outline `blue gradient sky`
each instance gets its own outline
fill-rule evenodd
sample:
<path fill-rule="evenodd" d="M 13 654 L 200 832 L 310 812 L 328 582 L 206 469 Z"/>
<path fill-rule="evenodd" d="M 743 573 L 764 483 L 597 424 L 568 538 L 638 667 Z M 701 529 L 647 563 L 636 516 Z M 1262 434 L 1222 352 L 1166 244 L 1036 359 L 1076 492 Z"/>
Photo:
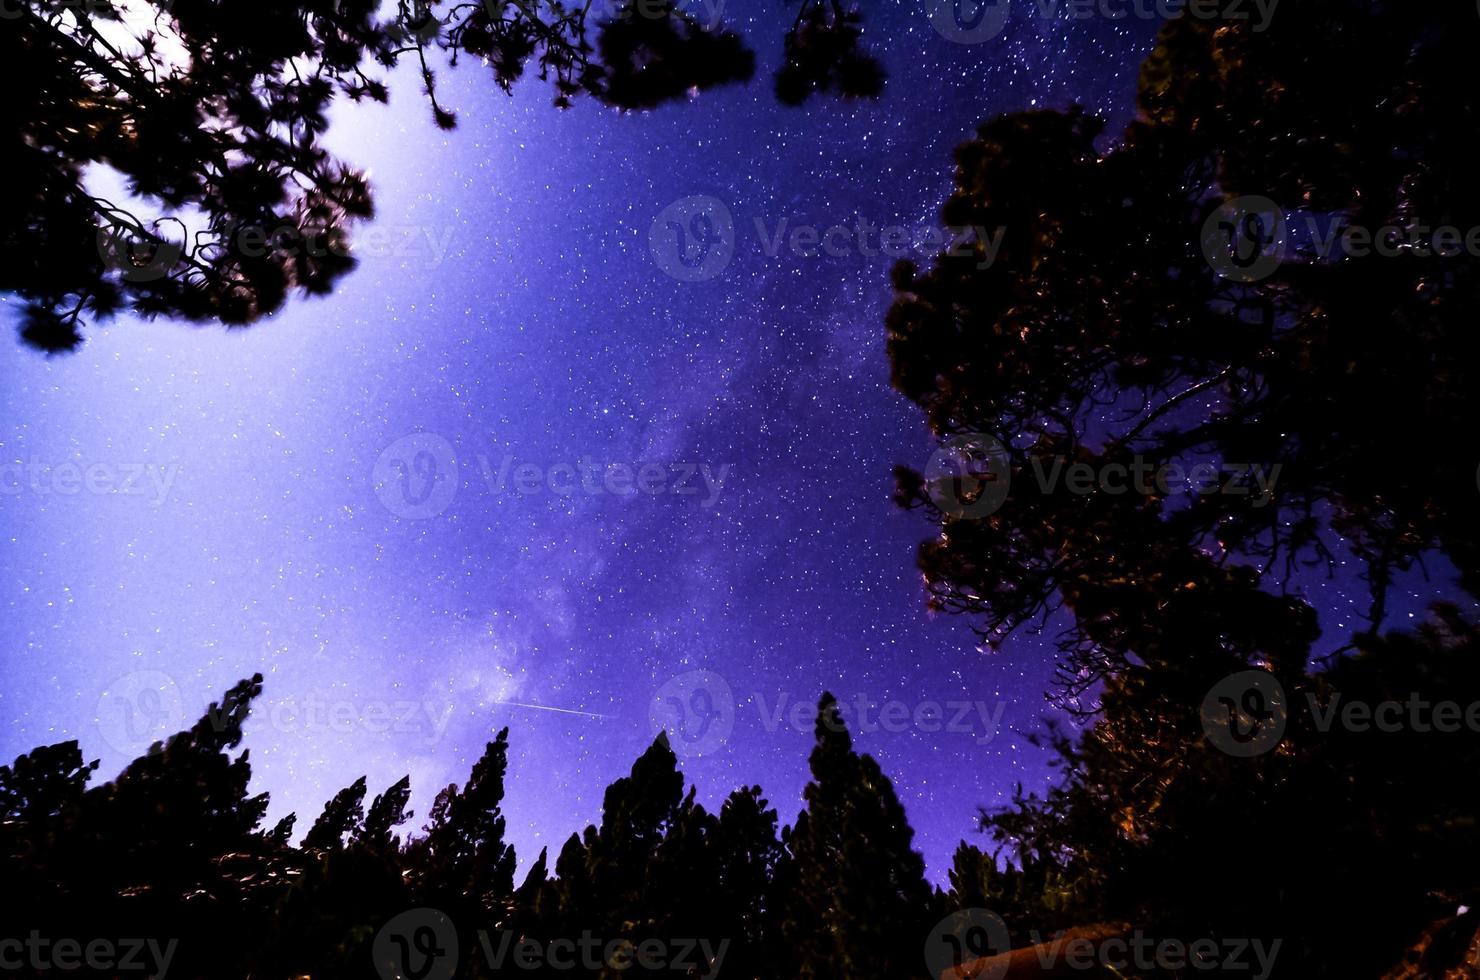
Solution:
<path fill-rule="evenodd" d="M 734 697 L 734 715 L 682 762 L 706 804 L 757 781 L 789 822 L 799 808 L 811 731 L 766 720 L 781 698 L 812 703 L 823 689 L 877 703 L 986 702 L 1001 730 L 865 732 L 857 740 L 896 781 L 935 879 L 980 806 L 1003 802 L 1015 781 L 1043 782 L 1043 756 L 1012 731 L 1036 728 L 1051 667 L 1048 640 L 1020 636 L 998 654 L 979 654 L 967 622 L 927 616 L 913 552 L 928 526 L 890 504 L 892 465 L 922 465 L 932 448 L 918 412 L 890 389 L 883 340 L 889 258 L 766 256 L 752 222 L 930 224 L 949 189 L 952 148 L 996 112 L 1081 102 L 1123 124 L 1155 23 L 1014 19 L 1003 36 L 974 46 L 946 42 L 913 4 L 870 5 L 869 38 L 892 76 L 878 105 L 778 107 L 768 87 L 789 9 L 772 2 L 727 10 L 761 56 L 756 81 L 645 115 L 620 115 L 587 103 L 560 114 L 536 81 L 505 98 L 475 64 L 443 77 L 443 98 L 460 112 L 457 132 L 437 131 L 410 75 L 394 78 L 392 105 L 340 112 L 329 145 L 372 175 L 383 245 L 361 244 L 362 266 L 327 300 L 294 302 L 284 314 L 242 331 L 117 320 L 73 356 L 46 360 L 17 346 L 0 360 L 1 462 L 94 467 L 115 486 L 143 464 L 141 492 L 23 492 L 0 495 L 0 605 L 7 623 L 0 700 L 0 758 L 72 737 L 111 774 L 156 731 L 125 728 L 129 711 L 158 729 L 192 718 L 233 681 L 260 670 L 267 685 L 248 735 L 256 787 L 273 793 L 272 817 L 297 810 L 302 832 L 334 791 L 367 773 L 373 792 L 410 772 L 418 827 L 438 786 L 462 779 L 495 729 L 512 728 L 509 818 L 521 865 L 598 816 L 602 791 L 653 738 L 652 702 L 706 679 Z M 730 466 L 717 501 L 701 495 L 527 494 L 487 483 L 508 458 L 518 464 L 659 462 Z M 723 200 L 737 223 L 735 258 L 715 279 L 687 284 L 666 275 L 648 252 L 649 227 L 661 210 L 689 194 Z M 384 504 L 376 460 L 415 432 L 446 440 L 438 465 L 456 490 L 440 514 L 418 520 Z M 1320 586 L 1329 627 L 1348 629 L 1363 593 L 1342 580 Z"/>

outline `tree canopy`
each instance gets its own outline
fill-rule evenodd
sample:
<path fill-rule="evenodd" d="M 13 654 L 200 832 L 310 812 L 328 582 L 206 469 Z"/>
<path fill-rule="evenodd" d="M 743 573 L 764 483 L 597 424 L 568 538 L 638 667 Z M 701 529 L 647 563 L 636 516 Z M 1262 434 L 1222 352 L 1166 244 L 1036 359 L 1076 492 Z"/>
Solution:
<path fill-rule="evenodd" d="M 109 783 L 87 787 L 97 763 L 85 764 L 76 741 L 39 748 L 0 768 L 0 866 L 28 901 L 7 916 L 7 935 L 178 937 L 169 973 L 189 977 L 375 977 L 376 939 L 403 914 L 432 908 L 462 936 L 464 963 L 457 976 L 505 976 L 514 961 L 494 960 L 504 936 L 555 951 L 560 940 L 593 936 L 601 954 L 575 963 L 578 976 L 674 976 L 783 976 L 921 976 L 920 943 L 942 897 L 929 893 L 902 809 L 876 762 L 854 752 L 830 697 L 823 700 L 807 806 L 795 829 L 782 827 L 759 787 L 737 788 L 714 815 L 695 801 L 663 733 L 605 793 L 601 823 L 569 837 L 551 876 L 543 853 L 517 888 L 502 807 L 509 735 L 505 728 L 487 746 L 465 784 L 440 791 L 421 834 L 396 834 L 409 819 L 409 779 L 401 778 L 365 808 L 366 780 L 362 776 L 331 798 L 298 845 L 289 840 L 292 817 L 264 830 L 267 795 L 247 795 L 250 768 L 245 750 L 234 756 L 252 700 L 262 691 L 260 675 L 237 685 L 192 728 L 158 744 Z M 661 969 L 631 958 L 646 945 L 664 950 Z"/>
<path fill-rule="evenodd" d="M 1040 922 L 1130 921 L 1174 935 L 1285 936 L 1279 972 L 1297 976 L 1379 975 L 1409 953 L 1405 975 L 1447 975 L 1475 934 L 1471 909 L 1480 877 L 1471 805 L 1452 796 L 1476 749 L 1473 725 L 1443 735 L 1416 723 L 1380 733 L 1330 721 L 1342 701 L 1404 709 L 1440 700 L 1475 704 L 1474 619 L 1447 602 L 1478 591 L 1475 454 L 1454 437 L 1456 422 L 1476 416 L 1480 266 L 1480 214 L 1466 135 L 1480 108 L 1480 90 L 1461 53 L 1480 39 L 1475 12 L 1457 7 L 1317 0 L 1283 8 L 1266 31 L 1236 19 L 1179 17 L 1165 24 L 1139 78 L 1139 116 L 1115 138 L 1082 110 L 1019 112 L 987 121 L 959 150 L 945 222 L 1003 232 L 997 255 L 942 255 L 927 269 L 900 263 L 887 327 L 894 386 L 918 405 L 943 446 L 932 466 L 897 470 L 897 501 L 925 513 L 937 533 L 918 550 L 932 608 L 972 618 L 987 649 L 1026 629 L 1059 628 L 1060 667 L 1051 696 L 1083 723 L 1041 736 L 1062 764 L 1062 779 L 1045 794 L 1020 790 L 1012 805 L 983 813 L 984 826 L 1026 877 L 977 893 Z M 1366 623 L 1319 650 L 1317 608 L 1303 587 L 1351 562 L 1366 580 Z M 1231 732 L 1249 702 L 1217 693 L 1245 676 L 1284 729 L 1268 746 L 1230 750 L 1209 732 L 1209 698 Z M 1396 576 L 1419 565 L 1436 571 L 1433 619 L 1413 634 L 1390 634 L 1387 602 Z M 1207 482 L 1194 492 L 1173 484 L 1201 465 Z M 969 878 L 984 861 L 965 851 L 955 875 Z"/>
<path fill-rule="evenodd" d="M 1467 133 L 1480 92 L 1460 53 L 1480 37 L 1480 24 L 1469 9 L 1315 0 L 1280 11 L 1280 21 L 1261 33 L 1245 22 L 1189 17 L 1169 20 L 1140 74 L 1140 117 L 1104 149 L 1103 123 L 1077 110 L 1016 113 L 988 121 L 956 154 L 955 188 L 943 211 L 947 224 L 1004 231 L 994 262 L 978 254 L 941 255 L 928 270 L 900 264 L 887 332 L 894 381 L 943 440 L 977 435 L 1001 464 L 1006 498 L 992 513 L 951 507 L 933 474 L 899 470 L 898 500 L 929 512 L 941 531 L 919 554 L 935 608 L 971 615 L 989 643 L 1062 608 L 1068 615 L 1065 686 L 1075 691 L 1130 662 L 1188 658 L 1210 643 L 1227 656 L 1303 657 L 1312 628 L 1311 608 L 1285 587 L 1344 547 L 1367 570 L 1370 632 L 1382 625 L 1393 576 L 1442 551 L 1476 589 L 1475 455 L 1454 444 L 1452 421 L 1475 416 L 1480 249 L 1423 247 L 1435 230 L 1480 228 L 1480 201 L 1470 179 Z M 1096 473 L 1173 472 L 1200 462 L 1217 468 L 1208 493 L 1182 494 L 1163 486 L 1075 488 L 1055 466 L 1086 464 Z M 1256 276 L 1229 274 L 1230 214 L 1238 234 L 1266 216 L 1286 230 L 1260 247 L 1271 263 Z M 1390 250 L 1319 247 L 1332 228 L 1384 229 L 1407 244 Z"/>
<path fill-rule="evenodd" d="M 9 173 L 0 246 L 0 289 L 24 299 L 23 340 L 50 353 L 77 347 L 85 324 L 126 310 L 141 316 L 244 326 L 281 308 L 293 293 L 325 295 L 354 267 L 352 228 L 373 216 L 373 194 L 361 170 L 332 156 L 322 144 L 335 101 L 387 101 L 386 72 L 407 60 L 417 68 L 437 126 L 453 128 L 457 115 L 437 98 L 438 70 L 480 59 L 506 93 L 528 72 L 549 83 L 560 108 L 583 96 L 619 110 L 642 110 L 753 76 L 755 56 L 738 34 L 669 0 L 628 0 L 607 10 L 553 0 L 400 0 L 387 20 L 375 0 L 316 0 L 290 5 L 265 5 L 247 0 L 14 0 L 0 27 L 0 81 L 7 93 L 0 128 Z M 804 0 L 795 22 L 786 32 L 777 95 L 795 105 L 817 91 L 872 98 L 883 88 L 883 69 L 863 48 L 858 13 L 829 0 Z"/>

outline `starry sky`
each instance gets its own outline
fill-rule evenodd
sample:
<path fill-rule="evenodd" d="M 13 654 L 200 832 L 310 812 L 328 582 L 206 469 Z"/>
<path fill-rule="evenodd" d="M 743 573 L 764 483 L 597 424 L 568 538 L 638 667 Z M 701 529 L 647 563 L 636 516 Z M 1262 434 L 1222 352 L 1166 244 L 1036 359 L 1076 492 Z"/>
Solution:
<path fill-rule="evenodd" d="M 767 254 L 765 228 L 867 223 L 916 229 L 932 224 L 950 188 L 951 152 L 984 119 L 1005 111 L 1079 103 L 1123 126 L 1155 21 L 1041 19 L 1017 3 L 1002 34 L 968 45 L 943 38 L 918 0 L 867 4 L 867 39 L 891 75 L 881 102 L 782 108 L 769 89 L 789 8 L 735 1 L 724 13 L 758 52 L 757 79 L 649 113 L 622 115 L 587 102 L 561 113 L 537 80 L 505 97 L 476 64 L 443 75 L 441 97 L 460 114 L 456 132 L 437 131 L 409 73 L 392 77 L 392 104 L 339 109 L 328 145 L 371 175 L 379 212 L 356 249 L 362 264 L 328 299 L 301 301 L 245 331 L 121 319 L 95 331 L 79 354 L 49 360 L 16 346 L 0 359 L 0 464 L 37 466 L 41 475 L 0 496 L 0 605 L 6 624 L 0 695 L 0 758 L 72 737 L 110 774 L 159 735 L 185 725 L 236 679 L 261 671 L 266 688 L 247 730 L 256 789 L 272 792 L 271 819 L 297 810 L 301 833 L 335 791 L 365 773 L 374 793 L 409 772 L 419 827 L 438 786 L 463 779 L 494 730 L 511 728 L 507 812 L 521 867 L 600 815 L 601 794 L 667 723 L 684 727 L 674 744 L 702 802 L 715 807 L 732 788 L 758 782 L 789 823 L 800 807 L 812 726 L 793 706 L 814 704 L 822 689 L 875 707 L 857 741 L 895 781 L 934 879 L 941 880 L 957 840 L 974 835 L 976 807 L 1004 803 L 1014 783 L 1043 784 L 1046 758 L 1022 739 L 1044 716 L 1052 637 L 1017 636 L 997 653 L 979 652 L 967 621 L 928 615 L 913 552 L 930 527 L 890 503 L 894 464 L 923 466 L 933 448 L 919 412 L 889 387 L 883 327 L 891 259 L 855 248 L 839 255 Z M 735 226 L 733 253 L 719 272 L 693 282 L 669 274 L 651 246 L 656 219 L 694 197 L 722 202 Z M 1363 591 L 1343 577 L 1313 585 L 1332 636 L 1355 626 Z M 651 492 L 626 487 L 647 463 Z M 883 724 L 878 706 L 903 705 Z"/>

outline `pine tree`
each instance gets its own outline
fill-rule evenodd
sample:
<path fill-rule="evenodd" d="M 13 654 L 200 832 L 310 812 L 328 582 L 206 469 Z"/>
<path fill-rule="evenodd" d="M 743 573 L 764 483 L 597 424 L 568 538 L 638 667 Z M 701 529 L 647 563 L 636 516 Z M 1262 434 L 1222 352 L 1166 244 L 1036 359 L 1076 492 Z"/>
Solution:
<path fill-rule="evenodd" d="M 398 843 L 393 834 L 394 828 L 410 820 L 413 815 L 406 807 L 410 797 L 409 775 L 403 777 L 375 799 L 366 816 L 362 826 L 352 836 L 356 844 L 377 853 L 392 852 Z"/>
<path fill-rule="evenodd" d="M 341 847 L 348 836 L 357 832 L 363 821 L 363 801 L 367 788 L 366 777 L 362 776 L 349 786 L 341 790 L 325 804 L 325 808 L 305 836 L 303 846 L 308 849 L 333 850 Z"/>
<path fill-rule="evenodd" d="M 929 890 L 924 879 L 924 860 L 910 848 L 913 835 L 889 780 L 870 756 L 856 754 L 832 694 L 824 694 L 819 704 L 815 746 L 810 757 L 812 780 L 803 792 L 807 806 L 786 843 L 794 864 L 788 915 L 783 932 L 798 976 L 815 980 L 913 977 L 922 971 L 921 950 L 928 928 Z"/>
<path fill-rule="evenodd" d="M 717 881 L 710 900 L 715 910 L 716 933 L 732 942 L 725 964 L 725 971 L 744 977 L 764 976 L 780 958 L 780 941 L 770 915 L 772 881 L 781 857 L 781 844 L 777 836 L 778 816 L 763 797 L 761 787 L 753 786 L 734 791 L 722 805 L 712 837 Z"/>
<path fill-rule="evenodd" d="M 508 729 L 504 728 L 488 744 L 461 791 L 454 783 L 441 791 L 434 804 L 418 858 L 423 870 L 423 883 L 429 894 L 456 895 L 472 901 L 487 909 L 507 901 L 514 891 L 513 879 L 516 859 L 513 847 L 505 843 L 506 820 L 501 811 L 507 767 Z"/>
<path fill-rule="evenodd" d="M 248 751 L 230 755 L 240 745 L 251 704 L 261 691 L 261 674 L 237 683 L 190 728 L 156 743 L 110 782 L 88 791 L 64 823 L 54 828 L 61 841 L 49 873 L 59 904 L 53 906 L 40 894 L 27 914 L 43 919 L 54 915 L 52 935 L 157 935 L 159 922 L 168 922 L 182 939 L 172 970 L 185 974 L 210 972 L 209 964 L 219 958 L 235 963 L 247 961 L 251 931 L 263 927 L 283 878 L 274 845 L 257 829 L 268 806 L 267 794 L 248 795 L 251 770 Z"/>
<path fill-rule="evenodd" d="M 684 781 L 665 733 L 660 733 L 652 744 L 633 764 L 630 774 L 613 782 L 604 793 L 602 818 L 586 857 L 593 898 L 599 909 L 610 911 L 603 928 L 618 928 L 623 918 L 638 918 L 623 911 L 643 909 L 645 885 L 664 837 L 679 817 Z"/>
<path fill-rule="evenodd" d="M 0 826 L 8 828 L 21 824 L 37 825 L 80 803 L 91 775 L 98 768 L 98 762 L 84 763 L 79 744 L 74 740 L 35 749 L 18 757 L 12 765 L 0 766 Z"/>
<path fill-rule="evenodd" d="M 578 936 L 587 930 L 606 943 L 625 939 L 635 945 L 652 938 L 670 945 L 675 938 L 719 938 L 713 894 L 718 878 L 716 853 L 710 843 L 718 821 L 695 801 L 695 793 L 683 794 L 683 779 L 665 733 L 661 733 L 634 763 L 629 774 L 614 781 L 605 791 L 601 825 L 587 827 L 583 836 L 572 835 L 566 842 L 556 863 L 560 936 Z M 607 964 L 601 975 L 646 976 L 639 966 L 622 967 Z"/>

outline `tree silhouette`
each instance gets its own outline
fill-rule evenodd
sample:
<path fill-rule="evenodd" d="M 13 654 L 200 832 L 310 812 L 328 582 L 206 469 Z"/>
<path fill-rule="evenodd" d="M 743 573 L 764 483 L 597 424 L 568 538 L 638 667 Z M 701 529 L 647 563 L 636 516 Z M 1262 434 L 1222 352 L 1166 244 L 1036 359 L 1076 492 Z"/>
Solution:
<path fill-rule="evenodd" d="M 877 97 L 883 90 L 885 74 L 881 64 L 861 46 L 862 37 L 861 16 L 857 10 L 846 8 L 833 0 L 803 0 L 796 22 L 785 39 L 784 60 L 775 77 L 776 96 L 785 105 L 800 105 L 814 93 L 835 91 L 845 98 Z"/>
<path fill-rule="evenodd" d="M 409 821 L 414 814 L 406 810 L 410 797 L 410 776 L 404 776 L 375 799 L 366 816 L 363 824 L 354 835 L 354 840 L 357 845 L 379 854 L 393 853 L 399 847 L 399 841 L 393 834 L 393 829 Z"/>
<path fill-rule="evenodd" d="M 663 846 L 669 838 L 676 839 L 690 821 L 704 818 L 695 812 L 694 801 L 683 797 L 683 778 L 664 732 L 633 764 L 630 774 L 615 781 L 604 793 L 601 826 L 588 827 L 580 839 L 572 835 L 557 861 L 557 874 L 562 883 L 561 936 L 581 935 L 586 930 L 608 942 L 624 938 L 636 944 L 650 938 L 671 939 L 675 934 L 666 931 L 667 921 L 677 911 L 670 893 L 683 869 L 673 867 L 673 848 Z M 616 975 L 617 967 L 608 963 L 601 972 Z"/>
<path fill-rule="evenodd" d="M 935 475 L 901 470 L 898 500 L 928 510 L 942 533 L 919 551 L 935 608 L 971 615 L 988 643 L 1063 608 L 1071 618 L 1061 687 L 1072 699 L 1133 658 L 1194 655 L 1165 642 L 1166 633 L 1232 638 L 1224 645 L 1282 656 L 1308 631 L 1305 603 L 1279 595 L 1304 565 L 1335 560 L 1339 541 L 1364 565 L 1371 590 L 1368 631 L 1381 627 L 1392 577 L 1438 548 L 1455 561 L 1472 589 L 1479 583 L 1473 512 L 1475 459 L 1454 447 L 1446 426 L 1474 413 L 1478 256 L 1406 247 L 1393 254 L 1313 251 L 1312 235 L 1339 222 L 1404 229 L 1480 226 L 1480 203 L 1457 135 L 1477 113 L 1477 87 L 1457 51 L 1480 38 L 1480 24 L 1464 10 L 1318 0 L 1290 10 L 1267 32 L 1243 22 L 1187 17 L 1170 20 L 1140 75 L 1141 118 L 1108 150 L 1100 149 L 1101 124 L 1078 111 L 1019 113 L 987 122 L 956 154 L 955 189 L 943 211 L 947 224 L 1004 230 L 1000 252 L 941 256 L 927 272 L 901 263 L 888 325 L 894 384 L 924 409 L 932 430 L 944 438 L 975 432 L 997 439 L 1010 487 L 992 514 L 953 505 Z M 1218 473 L 1210 493 L 1072 491 L 1064 480 L 1044 486 L 1057 461 L 1121 468 L 1210 462 L 1281 468 L 1272 494 L 1239 491 L 1234 474 Z M 1221 261 L 1259 212 L 1249 196 L 1271 199 L 1290 232 L 1265 242 L 1273 264 L 1251 276 Z"/>
<path fill-rule="evenodd" d="M 105 5 L 18 5 L 19 19 L 0 33 L 0 70 L 12 97 L 4 110 L 5 151 L 15 170 L 6 201 L 1 288 L 28 301 L 23 337 L 49 352 L 76 346 L 82 320 L 110 316 L 126 305 L 142 316 L 165 314 L 196 322 L 247 323 L 279 308 L 293 289 L 323 294 L 353 265 L 346 246 L 349 224 L 373 213 L 363 176 L 331 157 L 317 142 L 327 126 L 325 114 L 334 97 L 385 99 L 385 91 L 358 68 L 371 53 L 389 51 L 384 30 L 373 25 L 371 0 L 316 0 L 293 8 L 183 0 L 167 9 L 140 4 L 131 10 L 144 24 L 123 20 L 121 9 Z M 105 198 L 88 172 L 101 166 L 114 172 L 133 202 Z"/>
<path fill-rule="evenodd" d="M 347 838 L 358 831 L 363 821 L 363 800 L 367 789 L 366 777 L 361 776 L 354 783 L 338 792 L 325 806 L 323 811 L 305 836 L 303 843 L 305 847 L 320 850 L 333 850 L 341 848 Z"/>
<path fill-rule="evenodd" d="M 251 702 L 261 691 L 261 675 L 239 682 L 192 727 L 155 744 L 108 783 L 83 791 L 97 763 L 85 764 L 75 742 L 37 750 L 0 770 L 0 799 L 7 812 L 3 833 L 6 880 L 24 891 L 25 902 L 7 902 L 7 935 L 80 936 L 172 936 L 182 940 L 170 968 L 184 975 L 207 976 L 216 957 L 247 957 L 246 935 L 267 928 L 273 896 L 286 881 L 290 863 L 280 847 L 257 830 L 268 798 L 246 792 L 251 770 L 245 750 L 233 758 Z"/>
<path fill-rule="evenodd" d="M 376 75 L 408 59 L 417 65 L 437 124 L 450 129 L 456 115 L 437 100 L 437 68 L 470 56 L 488 64 L 496 84 L 508 92 L 531 64 L 553 86 L 561 108 L 583 93 L 617 109 L 644 109 L 753 75 L 755 59 L 738 35 L 716 24 L 705 25 L 669 0 L 636 0 L 609 16 L 592 15 L 589 4 L 568 9 L 557 0 L 399 1 L 390 20 L 380 20 L 375 0 L 315 0 L 273 8 L 243 0 L 132 0 L 125 5 L 19 0 L 0 37 L 0 79 L 8 96 L 0 120 L 10 177 L 0 233 L 0 289 L 25 300 L 21 334 L 26 343 L 47 353 L 71 350 L 81 343 L 83 325 L 128 310 L 140 316 L 245 325 L 276 312 L 294 292 L 324 296 L 353 268 L 352 227 L 373 216 L 372 194 L 363 174 L 323 148 L 329 111 L 337 99 L 387 101 L 387 85 Z M 857 14 L 835 6 L 830 22 L 809 14 L 786 34 L 785 49 L 809 51 L 809 84 L 789 89 L 788 102 L 834 86 L 825 64 L 840 57 L 843 93 L 877 95 L 883 74 L 856 49 Z M 846 44 L 807 40 L 838 35 Z"/>
<path fill-rule="evenodd" d="M 918 973 L 922 938 L 928 930 L 929 891 L 925 883 L 923 859 L 910 848 L 913 834 L 890 782 L 870 756 L 855 753 L 833 696 L 825 693 L 819 703 L 815 746 L 809 759 L 812 780 L 803 791 L 807 806 L 784 839 L 790 862 L 786 918 L 782 925 L 784 940 L 794 960 L 794 976 L 822 979 L 866 976 L 893 977 Z"/>
<path fill-rule="evenodd" d="M 1167 22 L 1140 75 L 1140 117 L 1106 149 L 1100 122 L 1079 111 L 1020 113 L 988 121 L 956 154 L 955 188 L 943 212 L 946 223 L 1004 232 L 999 252 L 939 257 L 927 272 L 902 262 L 888 324 L 894 385 L 923 408 L 933 432 L 990 458 L 897 473 L 899 502 L 926 510 L 940 531 L 918 554 L 935 609 L 973 616 L 986 643 L 1064 612 L 1056 700 L 1089 722 L 1083 733 L 1053 727 L 1039 740 L 1055 750 L 1064 778 L 1044 796 L 1026 792 L 984 821 L 1020 870 L 987 869 L 978 854 L 958 854 L 954 900 L 995 900 L 1037 922 L 1129 920 L 1163 935 L 1285 936 L 1279 971 L 1297 976 L 1378 975 L 1423 933 L 1414 957 L 1448 968 L 1476 931 L 1457 910 L 1480 883 L 1472 820 L 1437 767 L 1467 766 L 1474 733 L 1320 731 L 1306 700 L 1336 693 L 1367 703 L 1446 697 L 1467 705 L 1477 694 L 1466 658 L 1476 628 L 1449 609 L 1419 635 L 1381 635 L 1394 575 L 1441 551 L 1473 593 L 1480 582 L 1472 502 L 1475 459 L 1453 446 L 1448 420 L 1474 415 L 1478 262 L 1473 250 L 1407 246 L 1383 251 L 1320 243 L 1333 227 L 1398 228 L 1405 239 L 1442 226 L 1480 226 L 1480 205 L 1456 131 L 1477 114 L 1477 85 L 1456 52 L 1480 34 L 1467 10 L 1316 0 L 1285 11 L 1267 32 L 1237 21 L 1184 17 Z M 1200 706 L 1216 683 L 1255 668 L 1280 685 L 1292 713 L 1282 740 L 1263 755 L 1234 759 L 1211 742 Z M 1314 671 L 1315 612 L 1293 581 L 1309 565 L 1333 567 L 1343 549 L 1363 565 L 1371 596 L 1366 626 Z M 1054 467 L 1150 472 L 1199 461 L 1281 467 L 1272 494 L 1238 493 L 1225 471 L 1208 494 L 1070 487 Z M 978 506 L 987 476 L 1007 481 Z"/>
<path fill-rule="evenodd" d="M 96 761 L 85 764 L 77 741 L 70 741 L 36 749 L 16 759 L 12 765 L 0 767 L 0 826 L 11 828 L 21 825 L 40 826 L 57 818 L 80 803 L 88 781 L 98 765 Z"/>
<path fill-rule="evenodd" d="M 508 728 L 504 728 L 488 744 L 461 791 L 454 783 L 438 793 L 425 834 L 415 846 L 414 860 L 421 865 L 422 885 L 428 895 L 447 902 L 454 895 L 487 911 L 509 900 L 514 890 L 515 852 L 504 840 L 506 822 L 501 810 L 507 766 Z"/>
<path fill-rule="evenodd" d="M 1057 862 L 1039 859 L 1030 853 L 1017 855 L 1023 866 L 1015 867 L 994 855 L 962 840 L 952 857 L 952 865 L 948 873 L 949 891 L 943 895 L 943 914 L 974 909 L 986 909 L 1000 916 L 1007 925 L 1014 946 L 1032 946 L 1051 931 L 1065 930 L 1091 918 L 1101 910 L 1075 891 L 1076 882 Z"/>
<path fill-rule="evenodd" d="M 1472 801 L 1447 773 L 1469 766 L 1480 749 L 1480 733 L 1470 728 L 1441 731 L 1421 712 L 1417 724 L 1408 720 L 1412 705 L 1480 702 L 1480 674 L 1476 674 L 1477 627 L 1442 608 L 1433 623 L 1414 633 L 1362 639 L 1359 653 L 1317 673 L 1299 671 L 1280 677 L 1288 717 L 1279 742 L 1252 758 L 1232 758 L 1206 736 L 1200 706 L 1208 686 L 1184 673 L 1138 667 L 1107 682 L 1100 721 L 1078 741 L 1061 734 L 1052 741 L 1069 778 L 1043 796 L 1020 792 L 1014 806 L 984 815 L 987 828 L 1025 861 L 1050 867 L 1074 898 L 1070 907 L 1079 920 L 1127 919 L 1163 935 L 1281 937 L 1280 973 L 1297 976 L 1375 975 L 1401 959 L 1404 947 L 1475 900 L 1480 883 L 1480 839 L 1475 834 Z M 1332 712 L 1350 703 L 1401 706 L 1403 721 L 1395 731 L 1348 725 Z"/>
<path fill-rule="evenodd" d="M 1480 703 L 1480 630 L 1452 608 L 1440 608 L 1431 624 L 1417 632 L 1367 639 L 1359 653 L 1321 672 L 1284 675 L 1291 712 L 1278 747 L 1234 764 L 1202 736 L 1197 700 L 1170 694 L 1163 673 L 1142 668 L 1109 681 L 1103 722 L 1085 740 L 1060 740 L 1061 759 L 1074 776 L 1045 796 L 1021 795 L 1015 806 L 987 816 L 986 826 L 1016 863 L 963 842 L 954 856 L 947 893 L 929 891 L 900 803 L 874 760 L 855 751 L 830 695 L 821 701 L 805 809 L 777 840 L 777 817 L 756 786 L 736 790 L 713 815 L 695 801 L 662 734 L 606 792 L 601 823 L 568 838 L 551 877 L 544 852 L 515 890 L 501 811 L 508 733 L 490 742 L 462 789 L 444 790 L 426 834 L 400 842 L 393 832 L 409 818 L 409 779 L 397 780 L 362 813 L 362 780 L 335 795 L 300 847 L 257 829 L 267 798 L 246 792 L 246 755 L 231 756 L 261 678 L 243 681 L 193 727 L 157 744 L 107 784 L 86 788 L 92 770 L 75 742 L 39 748 L 0 768 L 0 867 L 24 901 L 7 903 L 7 935 L 177 937 L 169 974 L 192 978 L 374 977 L 374 939 L 397 915 L 431 906 L 451 918 L 467 952 L 457 975 L 484 978 L 530 970 L 485 958 L 484 941 L 597 939 L 598 960 L 537 964 L 536 975 L 919 978 L 923 940 L 943 915 L 983 907 L 1006 918 L 1015 947 L 1041 941 L 1056 929 L 1125 920 L 1152 937 L 1282 937 L 1277 976 L 1439 976 L 1462 968 L 1479 931 L 1462 907 L 1480 902 L 1480 851 L 1468 782 L 1453 776 L 1480 763 L 1480 734 L 1471 727 L 1362 732 L 1292 708 L 1309 694 L 1324 709 L 1348 701 Z M 634 958 L 646 942 L 668 957 L 659 966 Z M 55 975 L 22 965 L 19 976 Z"/>
<path fill-rule="evenodd" d="M 776 911 L 782 896 L 772 888 L 777 867 L 782 858 L 777 812 L 769 808 L 759 785 L 735 790 L 722 805 L 712 836 L 717 877 L 706 904 L 712 908 L 715 934 L 732 942 L 724 966 L 726 971 L 745 977 L 767 976 L 783 960 Z"/>

